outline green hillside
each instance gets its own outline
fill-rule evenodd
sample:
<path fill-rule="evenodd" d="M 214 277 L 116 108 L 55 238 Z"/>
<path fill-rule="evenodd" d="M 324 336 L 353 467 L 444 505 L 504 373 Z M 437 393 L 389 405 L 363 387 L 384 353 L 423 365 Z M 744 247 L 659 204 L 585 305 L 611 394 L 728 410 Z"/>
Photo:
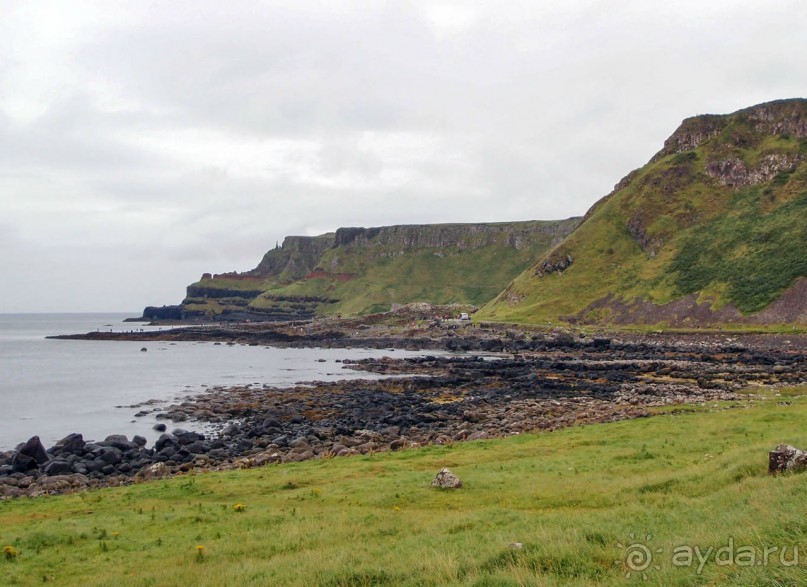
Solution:
<path fill-rule="evenodd" d="M 476 315 L 479 319 L 538 323 L 559 322 L 580 324 L 698 326 L 807 323 L 807 178 L 807 99 L 770 102 L 723 116 L 708 115 L 686 119 L 649 163 L 626 177 L 588 212 L 582 224 L 566 240 L 543 255 Z"/>
<path fill-rule="evenodd" d="M 392 305 L 419 302 L 438 304 L 483 304 L 492 298 L 539 255 L 565 238 L 579 224 L 579 217 L 567 220 L 477 224 L 408 225 L 373 228 L 344 228 L 319 237 L 287 237 L 282 246 L 268 252 L 257 269 L 241 274 L 208 275 L 189 287 L 183 306 L 184 315 L 210 317 L 226 315 L 270 319 L 289 319 L 341 313 L 360 314 L 389 310 Z"/>

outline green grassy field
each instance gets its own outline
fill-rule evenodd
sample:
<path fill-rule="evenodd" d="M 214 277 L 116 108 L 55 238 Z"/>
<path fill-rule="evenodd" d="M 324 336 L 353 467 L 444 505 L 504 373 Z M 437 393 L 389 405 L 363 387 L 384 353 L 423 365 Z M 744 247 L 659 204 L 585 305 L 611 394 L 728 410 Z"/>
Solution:
<path fill-rule="evenodd" d="M 649 419 L 574 428 L 557 432 L 410 450 L 397 453 L 314 461 L 242 471 L 199 474 L 121 488 L 97 490 L 75 495 L 0 502 L 0 545 L 15 549 L 0 558 L 0 584 L 31 585 L 47 582 L 64 585 L 633 585 L 802 585 L 807 561 L 807 475 L 767 476 L 767 452 L 781 442 L 807 446 L 805 388 L 783 396 L 747 403 L 671 410 Z M 457 491 L 436 490 L 428 486 L 435 473 L 447 465 L 463 479 L 465 486 Z M 642 552 L 641 543 L 652 556 L 647 567 L 636 558 Z M 790 566 L 799 548 L 799 566 Z"/>
<path fill-rule="evenodd" d="M 542 242 L 521 251 L 511 247 L 491 247 L 470 250 L 444 249 L 438 257 L 433 251 L 414 251 L 403 255 L 370 257 L 362 250 L 339 251 L 343 270 L 359 277 L 346 281 L 337 281 L 327 278 L 301 280 L 288 286 L 267 291 L 268 298 L 258 297 L 251 305 L 258 308 L 270 307 L 276 303 L 271 298 L 278 295 L 293 296 L 316 296 L 339 299 L 338 303 L 321 307 L 329 313 L 361 314 L 371 312 L 388 311 L 393 303 L 428 302 L 436 304 L 460 303 L 481 305 L 496 296 L 511 279 L 529 265 L 549 245 Z"/>

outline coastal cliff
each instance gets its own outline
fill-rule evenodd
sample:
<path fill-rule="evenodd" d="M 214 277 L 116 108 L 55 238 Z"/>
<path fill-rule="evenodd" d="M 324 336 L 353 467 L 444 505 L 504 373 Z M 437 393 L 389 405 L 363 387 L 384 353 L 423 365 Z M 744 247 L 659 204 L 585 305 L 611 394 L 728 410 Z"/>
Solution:
<path fill-rule="evenodd" d="M 631 172 L 589 210 L 580 226 L 564 241 L 541 256 L 477 315 L 482 319 L 513 322 L 694 327 L 807 324 L 807 137 L 807 99 L 768 102 L 726 115 L 705 115 L 686 119 L 644 167 Z"/>
<path fill-rule="evenodd" d="M 579 217 L 565 220 L 467 224 L 405 225 L 379 227 L 347 227 L 316 237 L 287 236 L 281 245 L 269 250 L 254 269 L 240 273 L 206 274 L 197 282 L 188 286 L 186 296 L 181 305 L 147 309 L 144 318 L 243 320 L 294 320 L 334 314 L 361 314 L 388 310 L 395 306 L 415 302 L 480 305 L 491 299 L 542 252 L 560 243 L 580 222 Z"/>

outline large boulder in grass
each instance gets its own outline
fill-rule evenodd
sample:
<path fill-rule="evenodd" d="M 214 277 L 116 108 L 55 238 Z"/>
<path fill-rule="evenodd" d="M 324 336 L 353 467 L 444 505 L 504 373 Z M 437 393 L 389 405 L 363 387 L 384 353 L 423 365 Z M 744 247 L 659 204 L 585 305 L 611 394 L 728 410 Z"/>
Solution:
<path fill-rule="evenodd" d="M 462 483 L 458 476 L 446 468 L 442 468 L 431 483 L 431 486 L 443 489 L 457 489 L 462 487 Z"/>
<path fill-rule="evenodd" d="M 807 468 L 807 453 L 795 447 L 785 444 L 781 444 L 774 450 L 769 453 L 769 473 L 772 474 L 801 471 Z"/>
<path fill-rule="evenodd" d="M 138 474 L 138 477 L 144 481 L 148 481 L 162 479 L 170 476 L 171 473 L 164 463 L 159 462 L 143 468 Z"/>

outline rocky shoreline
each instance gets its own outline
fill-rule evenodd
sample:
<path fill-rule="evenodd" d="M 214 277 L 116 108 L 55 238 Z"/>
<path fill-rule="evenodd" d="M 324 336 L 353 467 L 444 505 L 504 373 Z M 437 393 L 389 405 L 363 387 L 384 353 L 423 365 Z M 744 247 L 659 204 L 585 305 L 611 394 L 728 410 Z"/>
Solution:
<path fill-rule="evenodd" d="M 707 403 L 750 397 L 742 391 L 751 386 L 789 386 L 807 383 L 807 345 L 802 337 L 705 335 L 590 337 L 561 332 L 501 330 L 461 326 L 452 330 L 438 329 L 439 336 L 403 337 L 406 347 L 470 350 L 470 354 L 400 359 L 365 359 L 347 364 L 348 368 L 398 377 L 369 381 L 315 382 L 290 388 L 256 386 L 216 387 L 178 405 L 141 411 L 140 416 L 157 411 L 157 417 L 175 423 L 194 420 L 215 426 L 215 432 L 207 435 L 161 424 L 165 431 L 151 448 L 143 438 L 114 435 L 97 442 L 88 442 L 79 434 L 71 434 L 47 450 L 36 436 L 13 451 L 0 454 L 0 498 L 79 491 L 89 487 L 125 484 L 189 472 L 250 467 L 333 456 L 345 456 L 559 429 L 564 427 L 650 416 L 657 406 Z M 176 329 L 148 335 L 172 338 L 214 333 L 220 342 L 251 344 L 278 336 L 278 328 L 246 326 L 222 329 Z M 334 346 L 357 347 L 376 340 L 382 349 L 399 345 L 396 336 L 377 337 L 374 331 L 368 336 L 322 338 Z M 310 325 L 298 336 L 321 337 Z"/>

